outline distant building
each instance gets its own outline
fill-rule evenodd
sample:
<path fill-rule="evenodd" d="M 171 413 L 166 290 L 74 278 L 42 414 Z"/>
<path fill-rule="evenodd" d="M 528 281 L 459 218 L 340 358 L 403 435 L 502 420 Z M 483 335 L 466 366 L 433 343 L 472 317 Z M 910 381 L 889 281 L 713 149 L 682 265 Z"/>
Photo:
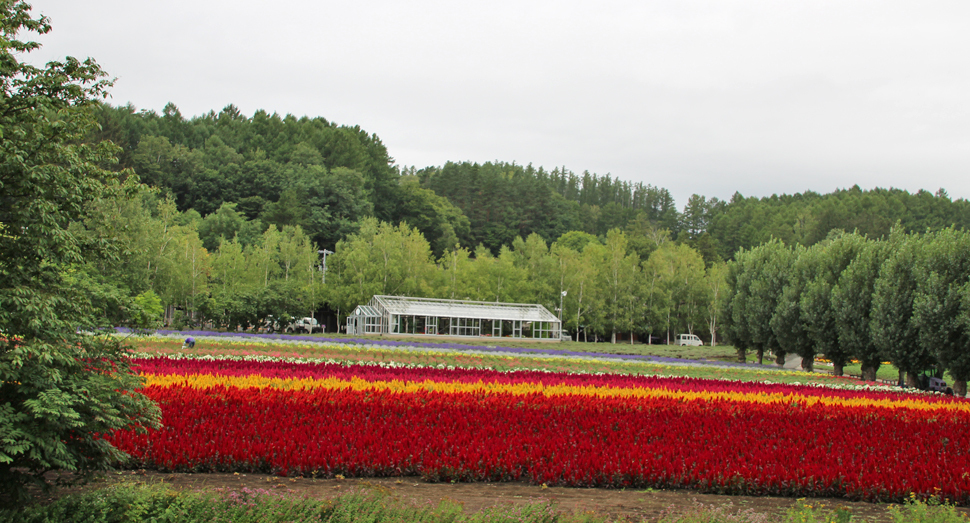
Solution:
<path fill-rule="evenodd" d="M 503 337 L 560 340 L 562 336 L 561 323 L 558 318 L 541 305 L 439 299 L 375 295 L 368 304 L 359 306 L 347 318 L 347 334 L 357 334 L 442 335 L 476 337 Z"/>

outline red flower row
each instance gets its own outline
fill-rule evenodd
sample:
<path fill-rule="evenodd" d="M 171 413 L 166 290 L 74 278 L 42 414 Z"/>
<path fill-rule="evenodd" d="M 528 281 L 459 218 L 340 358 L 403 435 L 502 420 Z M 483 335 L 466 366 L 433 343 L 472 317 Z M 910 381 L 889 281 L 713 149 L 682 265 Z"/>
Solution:
<path fill-rule="evenodd" d="M 878 415 L 866 409 L 800 405 L 783 408 L 773 405 L 715 400 L 685 402 L 669 398 L 600 398 L 511 394 L 407 393 L 323 389 L 301 390 L 165 387 L 151 386 L 143 391 L 161 405 L 165 427 L 147 434 L 119 432 L 108 439 L 136 459 L 136 466 L 177 471 L 252 471 L 284 475 L 371 476 L 420 475 L 430 480 L 526 480 L 553 485 L 611 487 L 695 488 L 703 491 L 755 495 L 836 496 L 875 501 L 899 501 L 914 492 L 922 496 L 938 495 L 960 503 L 970 502 L 970 443 L 965 416 L 956 412 L 908 411 L 905 416 Z"/>

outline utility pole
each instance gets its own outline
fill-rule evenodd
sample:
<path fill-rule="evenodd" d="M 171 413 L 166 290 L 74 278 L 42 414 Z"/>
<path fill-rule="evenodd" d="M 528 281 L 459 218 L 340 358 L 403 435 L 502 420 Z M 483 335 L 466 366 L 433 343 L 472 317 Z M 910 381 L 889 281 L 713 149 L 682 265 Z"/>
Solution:
<path fill-rule="evenodd" d="M 322 264 L 320 267 L 322 274 L 322 283 L 325 284 L 325 280 L 327 269 L 326 262 L 326 258 L 328 254 L 333 254 L 335 252 L 325 249 L 323 250 L 318 250 L 318 254 L 323 254 L 323 259 Z"/>

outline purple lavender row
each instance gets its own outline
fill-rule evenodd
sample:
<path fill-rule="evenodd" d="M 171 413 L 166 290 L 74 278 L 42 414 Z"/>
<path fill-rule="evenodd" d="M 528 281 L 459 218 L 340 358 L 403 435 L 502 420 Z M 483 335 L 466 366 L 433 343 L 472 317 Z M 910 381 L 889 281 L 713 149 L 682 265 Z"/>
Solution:
<path fill-rule="evenodd" d="M 415 342 L 359 338 L 327 338 L 318 336 L 235 332 L 220 332 L 196 330 L 157 330 L 153 332 L 158 335 L 175 335 L 263 339 L 297 341 L 316 343 L 357 344 L 391 347 L 419 347 L 435 349 L 470 350 L 485 352 L 527 354 L 538 354 L 554 356 L 575 356 L 663 363 L 700 365 L 713 365 L 723 367 L 753 368 L 783 370 L 775 365 L 759 365 L 755 363 L 746 363 L 698 360 L 645 355 L 618 354 L 594 352 L 581 352 L 553 349 L 485 346 L 449 343 Z M 132 333 L 132 329 L 119 327 L 115 329 L 119 333 Z"/>

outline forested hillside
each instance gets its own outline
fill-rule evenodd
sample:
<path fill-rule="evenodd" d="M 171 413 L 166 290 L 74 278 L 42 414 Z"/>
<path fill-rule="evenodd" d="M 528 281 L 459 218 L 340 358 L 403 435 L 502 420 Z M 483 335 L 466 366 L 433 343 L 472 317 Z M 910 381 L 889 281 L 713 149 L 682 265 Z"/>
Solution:
<path fill-rule="evenodd" d="M 398 166 L 378 136 L 354 126 L 338 125 L 323 118 L 285 116 L 259 111 L 247 118 L 231 105 L 220 111 L 186 119 L 172 103 L 160 113 L 103 105 L 97 114 L 102 128 L 93 138 L 110 140 L 123 148 L 118 168 L 133 168 L 144 183 L 159 187 L 172 196 L 179 211 L 196 211 L 200 218 L 218 213 L 235 219 L 233 211 L 245 222 L 226 225 L 206 241 L 207 248 L 216 248 L 220 234 L 229 238 L 243 227 L 243 241 L 273 224 L 279 228 L 299 225 L 319 247 L 333 250 L 339 240 L 358 230 L 361 218 L 372 217 L 395 224 L 405 221 L 426 236 L 436 257 L 458 245 L 472 251 L 482 244 L 494 255 L 517 238 L 536 233 L 549 244 L 568 231 L 581 231 L 602 238 L 614 227 L 635 235 L 668 231 L 669 237 L 697 249 L 709 263 L 717 259 L 731 259 L 740 248 L 751 248 L 775 237 L 788 244 L 813 245 L 835 230 L 856 231 L 874 238 L 883 237 L 897 221 L 905 231 L 920 232 L 970 224 L 970 204 L 965 200 L 951 200 L 944 191 L 911 193 L 895 189 L 861 190 L 858 186 L 824 195 L 812 192 L 757 198 L 735 194 L 728 202 L 695 194 L 680 209 L 665 188 L 584 172 L 580 175 L 560 166 L 552 169 L 500 162 L 453 162 L 422 168 Z"/>
<path fill-rule="evenodd" d="M 186 120 L 171 103 L 159 114 L 126 107 L 93 106 L 100 125 L 88 140 L 109 140 L 119 146 L 118 163 L 103 165 L 138 176 L 127 178 L 123 189 L 93 200 L 72 229 L 91 245 L 111 238 L 125 255 L 86 259 L 69 274 L 73 285 L 85 291 L 94 309 L 110 323 L 130 322 L 165 307 L 177 322 L 218 324 L 228 327 L 263 325 L 272 318 L 308 315 L 326 308 L 343 316 L 375 294 L 400 294 L 477 300 L 539 303 L 561 311 L 568 331 L 612 338 L 630 333 L 665 337 L 683 331 L 716 337 L 728 292 L 725 261 L 772 239 L 801 248 L 824 244 L 844 230 L 875 240 L 886 236 L 898 222 L 898 233 L 920 234 L 949 227 L 966 228 L 970 215 L 967 200 L 951 200 L 944 192 L 911 194 L 895 189 L 862 190 L 857 187 L 824 195 L 810 193 L 750 199 L 736 194 L 729 202 L 694 194 L 680 212 L 669 192 L 658 186 L 627 182 L 603 175 L 499 162 L 449 162 L 439 167 L 399 167 L 377 135 L 317 118 L 299 118 L 262 112 L 246 118 L 233 106 Z M 331 250 L 325 273 L 319 252 Z"/>
<path fill-rule="evenodd" d="M 752 248 L 775 237 L 791 245 L 811 246 L 826 238 L 832 230 L 856 231 L 873 239 L 886 237 L 898 221 L 903 231 L 920 233 L 952 226 L 963 228 L 970 226 L 970 202 L 963 199 L 951 200 L 943 189 L 934 194 L 922 190 L 914 194 L 898 189 L 876 189 L 865 191 L 855 187 L 823 195 L 812 192 L 763 198 L 744 198 L 738 193 L 728 202 L 718 202 L 712 205 L 697 197 L 688 202 L 684 217 L 684 222 L 689 222 L 692 215 L 699 214 L 704 217 L 701 221 L 701 229 L 708 231 L 718 244 L 720 254 L 726 258 L 731 257 L 741 248 Z M 691 208 L 696 199 L 701 212 L 696 212 Z"/>

